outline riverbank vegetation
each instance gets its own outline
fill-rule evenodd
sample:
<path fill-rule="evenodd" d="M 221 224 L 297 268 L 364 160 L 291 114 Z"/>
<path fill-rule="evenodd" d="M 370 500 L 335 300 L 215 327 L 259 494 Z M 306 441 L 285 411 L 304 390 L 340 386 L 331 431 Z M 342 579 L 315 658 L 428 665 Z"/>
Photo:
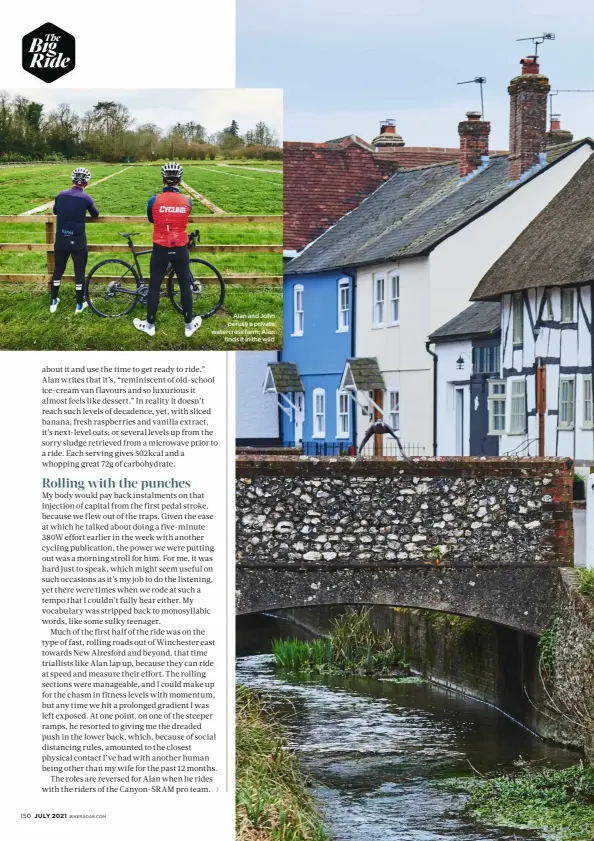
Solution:
<path fill-rule="evenodd" d="M 578 570 L 578 588 L 581 594 L 585 596 L 594 596 L 594 568 L 582 568 Z"/>
<path fill-rule="evenodd" d="M 410 677 L 410 668 L 405 661 L 404 652 L 396 646 L 389 631 L 378 633 L 372 625 L 368 610 L 353 610 L 333 620 L 331 624 L 331 631 L 328 637 L 309 641 L 296 639 L 273 639 L 272 650 L 277 666 L 288 670 L 315 673 L 333 673 L 369 675 L 384 675 Z"/>
<path fill-rule="evenodd" d="M 463 789 L 471 794 L 465 810 L 482 821 L 494 822 L 500 825 L 538 829 L 562 841 L 590 841 L 594 836 L 594 766 L 581 763 L 562 770 L 535 770 L 529 766 L 516 774 L 486 779 L 474 780 L 462 784 Z"/>
<path fill-rule="evenodd" d="M 295 756 L 287 749 L 281 723 L 269 709 L 261 696 L 244 686 L 237 686 L 236 702 L 236 841 L 328 841 L 313 799 L 307 789 L 307 784 L 299 769 Z"/>

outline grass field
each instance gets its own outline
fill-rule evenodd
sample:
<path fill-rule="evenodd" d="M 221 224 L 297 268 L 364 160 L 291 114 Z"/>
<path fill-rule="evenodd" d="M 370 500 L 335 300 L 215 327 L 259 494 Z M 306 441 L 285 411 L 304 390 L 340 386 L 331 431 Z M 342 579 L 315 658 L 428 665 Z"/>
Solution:
<path fill-rule="evenodd" d="M 237 347 L 256 349 L 279 347 L 282 341 L 282 293 L 279 287 L 228 285 L 224 310 L 206 322 L 189 341 L 184 338 L 181 318 L 167 300 L 161 303 L 157 320 L 157 334 L 153 341 L 134 330 L 130 321 L 145 314 L 140 306 L 122 319 L 107 321 L 88 311 L 75 318 L 73 281 L 63 280 L 59 311 L 50 317 L 47 283 L 0 283 L 0 348 L 81 349 L 161 349 L 188 348 L 231 349 Z M 282 213 L 282 168 L 273 166 L 278 172 L 239 171 L 210 162 L 184 164 L 184 181 L 227 213 L 246 215 L 275 215 Z M 141 215 L 145 213 L 147 199 L 162 186 L 158 167 L 90 164 L 93 180 L 88 188 L 102 215 Z M 52 200 L 57 192 L 70 186 L 71 165 L 26 167 L 0 170 L 0 215 L 19 214 Z M 282 244 L 282 225 L 278 223 L 210 224 L 201 227 L 201 244 Z M 202 252 L 196 255 L 214 263 L 224 275 L 282 275 L 282 258 L 280 254 Z M 267 336 L 257 341 L 228 343 L 223 335 L 236 316 L 259 316 L 265 313 L 275 326 Z M 0 251 L 0 274 L 46 274 L 45 252 Z M 45 226 L 40 223 L 0 223 L 0 242 L 45 243 Z M 125 243 L 118 235 L 119 230 L 131 230 L 130 224 L 89 224 L 86 238 L 92 244 Z M 148 222 L 131 227 L 140 234 L 135 239 L 136 244 L 150 246 L 153 228 Z M 89 253 L 88 269 L 98 262 L 111 256 L 127 259 L 126 254 Z M 193 215 L 213 215 L 199 201 L 193 200 Z M 148 256 L 141 259 L 144 276 L 148 278 Z M 99 184 L 93 182 L 123 169 L 121 173 Z"/>

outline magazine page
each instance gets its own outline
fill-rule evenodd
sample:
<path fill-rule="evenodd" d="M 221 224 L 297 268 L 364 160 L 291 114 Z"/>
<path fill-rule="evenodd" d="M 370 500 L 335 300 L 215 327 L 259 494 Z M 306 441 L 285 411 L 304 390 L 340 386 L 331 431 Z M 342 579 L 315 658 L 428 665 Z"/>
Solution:
<path fill-rule="evenodd" d="M 234 529 L 235 349 L 278 351 L 282 340 L 282 93 L 272 88 L 235 89 L 235 4 L 226 0 L 215 7 L 183 5 L 176 13 L 105 5 L 99 17 L 92 9 L 61 16 L 32 3 L 6 26 L 0 97 L 0 326 L 3 460 L 1 502 L 7 576 L 3 590 L 2 630 L 5 649 L 1 716 L 5 743 L 3 837 L 15 838 L 158 837 L 183 832 L 234 837 Z"/>

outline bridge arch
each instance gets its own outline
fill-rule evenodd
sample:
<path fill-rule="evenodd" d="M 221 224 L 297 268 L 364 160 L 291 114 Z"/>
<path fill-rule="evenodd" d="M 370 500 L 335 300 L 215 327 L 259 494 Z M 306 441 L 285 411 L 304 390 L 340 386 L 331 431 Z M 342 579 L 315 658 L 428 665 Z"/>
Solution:
<path fill-rule="evenodd" d="M 309 607 L 332 604 L 360 604 L 415 608 L 445 612 L 493 622 L 511 629 L 538 636 L 550 623 L 553 617 L 560 579 L 557 568 L 541 569 L 535 577 L 533 569 L 439 569 L 433 568 L 368 570 L 364 569 L 285 569 L 240 567 L 237 571 L 237 615 L 271 611 L 286 608 Z"/>

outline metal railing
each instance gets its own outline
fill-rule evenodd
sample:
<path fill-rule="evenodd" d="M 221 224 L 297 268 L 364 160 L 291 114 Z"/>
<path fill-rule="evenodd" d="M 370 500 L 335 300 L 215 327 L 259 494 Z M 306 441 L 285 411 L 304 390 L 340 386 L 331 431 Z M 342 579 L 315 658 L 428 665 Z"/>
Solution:
<path fill-rule="evenodd" d="M 39 214 L 37 215 L 0 215 L 0 223 L 30 224 L 35 223 L 45 224 L 45 243 L 0 242 L 0 251 L 29 252 L 46 252 L 47 274 L 32 274 L 0 273 L 0 281 L 13 283 L 50 280 L 55 267 L 54 254 L 55 226 L 56 219 L 55 215 Z M 189 217 L 189 223 L 202 226 L 214 223 L 219 224 L 246 224 L 277 223 L 282 221 L 282 215 L 201 215 Z M 236 244 L 224 245 L 203 243 L 192 248 L 192 252 L 214 253 L 225 252 L 246 253 L 275 253 L 282 254 L 283 246 L 274 244 Z M 282 287 L 282 275 L 234 275 L 224 274 L 225 283 L 247 286 L 263 286 Z M 147 216 L 101 216 L 87 220 L 88 225 L 101 224 L 117 224 L 122 226 L 147 224 Z M 88 252 L 116 253 L 130 252 L 128 245 L 123 243 L 112 244 L 88 244 Z M 135 246 L 135 251 L 145 251 L 151 246 L 139 244 Z"/>
<path fill-rule="evenodd" d="M 357 456 L 358 447 L 353 442 L 308 441 L 298 444 L 293 441 L 283 441 L 282 448 L 300 448 L 303 454 L 309 456 Z M 363 449 L 361 457 L 367 458 L 380 455 L 384 457 L 403 458 L 396 441 L 383 440 L 383 451 L 375 453 L 373 440 L 370 440 Z M 418 457 L 426 455 L 426 448 L 417 443 L 403 443 L 403 450 L 408 457 Z"/>

